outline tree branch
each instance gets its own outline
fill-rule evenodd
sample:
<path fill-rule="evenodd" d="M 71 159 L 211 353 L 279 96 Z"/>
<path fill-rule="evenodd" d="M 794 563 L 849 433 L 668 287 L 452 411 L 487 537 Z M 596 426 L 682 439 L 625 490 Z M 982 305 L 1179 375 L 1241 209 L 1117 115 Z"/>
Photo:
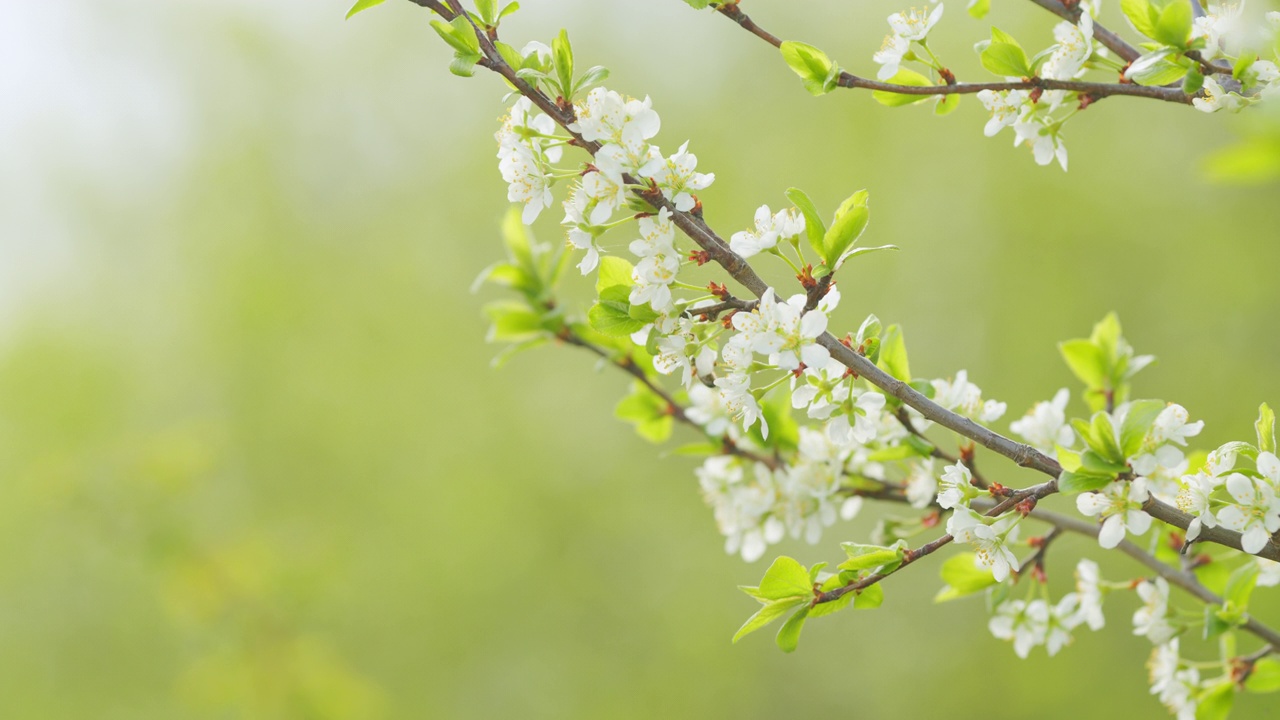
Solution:
<path fill-rule="evenodd" d="M 996 91 L 1019 90 L 1060 90 L 1088 95 L 1095 100 L 1111 96 L 1132 96 L 1190 105 L 1193 96 L 1188 96 L 1178 87 L 1156 87 L 1125 83 L 1107 83 L 1029 78 L 1016 82 L 950 83 L 945 85 L 911 86 L 879 81 L 855 75 L 842 70 L 837 83 L 842 87 L 891 92 L 899 94 L 925 96 L 978 93 L 987 90 Z M 715 9 L 754 35 L 779 48 L 783 41 L 758 25 L 734 3 L 723 3 Z M 1130 62 L 1141 54 L 1122 40 L 1095 24 L 1095 36 L 1105 45 L 1112 47 L 1108 42 L 1113 40 L 1119 47 L 1128 48 L 1125 52 L 1111 48 Z M 1055 0 L 1032 0 L 1051 10 L 1053 5 L 1062 6 Z M 1078 19 L 1078 10 L 1073 17 L 1064 7 L 1062 16 L 1074 22 Z"/>
<path fill-rule="evenodd" d="M 902 381 L 888 374 L 827 332 L 817 339 L 817 343 L 828 349 L 832 357 L 884 392 L 918 411 L 925 418 L 1006 457 L 1020 466 L 1037 470 L 1053 479 L 1037 487 L 1041 497 L 1057 492 L 1056 480 L 1063 470 L 1059 463 L 1030 446 L 1014 441 L 967 418 L 944 409 Z M 679 210 L 654 186 L 641 183 L 634 177 L 623 176 L 628 184 L 645 186 L 634 190 L 637 195 L 655 207 L 669 209 L 674 224 L 724 269 L 727 274 L 757 297 L 762 297 L 770 288 L 745 259 L 740 256 L 697 215 Z M 583 140 L 581 135 L 567 129 L 575 120 L 571 108 L 566 110 L 518 76 L 497 51 L 490 37 L 479 28 L 474 27 L 485 58 L 478 64 L 499 74 L 574 138 L 574 143 L 594 155 L 600 149 L 600 144 Z M 1152 499 L 1144 508 L 1152 517 L 1185 530 L 1192 518 L 1165 503 Z M 1206 529 L 1198 539 L 1242 550 L 1241 534 L 1220 527 Z M 1280 547 L 1272 540 L 1257 556 L 1280 561 Z M 409 0 L 449 17 L 434 0 Z"/>

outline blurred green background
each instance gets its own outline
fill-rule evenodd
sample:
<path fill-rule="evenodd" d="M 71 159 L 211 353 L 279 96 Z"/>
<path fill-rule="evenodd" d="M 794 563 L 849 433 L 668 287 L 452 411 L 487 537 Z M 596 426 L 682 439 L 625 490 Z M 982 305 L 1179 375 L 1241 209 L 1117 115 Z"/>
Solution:
<path fill-rule="evenodd" d="M 811 623 L 798 653 L 784 657 L 763 633 L 733 647 L 728 640 L 754 604 L 735 589 L 764 571 L 725 554 L 686 457 L 665 457 L 610 416 L 627 383 L 571 349 L 543 348 L 494 371 L 480 307 L 496 293 L 470 294 L 470 281 L 501 253 L 497 230 L 506 205 L 492 142 L 504 89 L 494 77 L 454 78 L 427 12 L 397 0 L 344 24 L 341 1 L 67 0 L 0 8 L 0 475 L 0 700 L 4 718 L 594 718 L 835 716 L 987 718 L 1164 717 L 1146 685 L 1147 640 L 1129 636 L 1130 596 L 1111 602 L 1107 633 L 1084 632 L 1059 657 L 1022 660 L 988 634 L 980 600 L 933 606 L 934 566 L 893 578 L 884 609 Z M 811 99 L 774 52 L 725 20 L 675 1 L 530 0 L 503 28 L 515 46 L 569 27 L 580 63 L 609 65 L 614 89 L 655 98 L 667 150 L 686 140 L 718 182 L 703 196 L 709 222 L 726 234 L 750 224 L 753 209 L 800 185 L 827 209 L 858 187 L 872 190 L 871 244 L 898 243 L 902 253 L 871 256 L 843 279 L 840 324 L 852 330 L 868 311 L 905 326 L 917 375 L 946 376 L 961 368 L 1016 416 L 1070 381 L 1054 346 L 1116 309 L 1138 349 L 1162 357 L 1140 380 L 1139 394 L 1178 400 L 1206 422 L 1205 444 L 1248 437 L 1259 401 L 1279 402 L 1280 199 L 1276 185 L 1207 185 L 1200 162 L 1244 126 L 1268 123 L 1125 98 L 1103 101 L 1069 126 L 1070 173 L 1036 166 L 1008 135 L 983 139 L 984 111 L 971 97 L 947 119 L 917 107 L 889 110 L 851 91 Z M 815 43 L 865 75 L 897 3 L 757 2 L 743 6 L 778 34 Z M 987 31 L 953 6 L 933 45 L 963 79 L 979 72 L 970 45 Z M 1049 45 L 1054 19 L 1027 3 L 999 2 L 989 19 L 1036 49 Z M 780 546 L 806 563 L 838 559 L 838 541 L 865 538 L 874 514 L 829 530 L 821 546 Z M 1067 538 L 1049 560 L 1055 588 L 1068 586 L 1075 557 L 1103 555 L 1088 541 Z M 1240 718 L 1276 713 L 1264 696 L 1240 699 Z M 980 457 L 1000 481 L 1021 485 L 1034 478 Z M 1103 565 L 1110 579 L 1136 577 L 1138 567 L 1119 560 Z M 543 240 L 560 241 L 553 210 L 535 226 Z"/>

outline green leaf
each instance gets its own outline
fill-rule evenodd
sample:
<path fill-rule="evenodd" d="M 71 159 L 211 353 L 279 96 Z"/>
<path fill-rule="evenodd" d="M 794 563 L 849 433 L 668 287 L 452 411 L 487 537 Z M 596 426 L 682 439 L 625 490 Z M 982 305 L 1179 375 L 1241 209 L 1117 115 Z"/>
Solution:
<path fill-rule="evenodd" d="M 1021 48 L 1020 44 L 1012 35 L 993 26 L 991 27 L 991 43 L 1001 43 L 1010 44 L 1015 46 Z"/>
<path fill-rule="evenodd" d="M 1245 683 L 1245 688 L 1248 692 L 1257 693 L 1270 693 L 1280 690 L 1280 660 L 1272 658 L 1262 658 L 1255 662 L 1253 669 Z"/>
<path fill-rule="evenodd" d="M 961 95 L 957 94 L 950 94 L 942 97 L 937 103 L 935 107 L 935 115 L 940 116 L 944 116 L 949 114 L 957 108 L 960 102 Z"/>
<path fill-rule="evenodd" d="M 1188 68 L 1184 65 L 1169 59 L 1176 56 L 1176 51 L 1171 48 L 1162 48 L 1140 58 L 1126 71 L 1125 76 L 1138 84 L 1146 86 L 1159 86 L 1173 83 L 1182 79 L 1187 74 Z"/>
<path fill-rule="evenodd" d="M 465 17 L 460 15 L 448 23 L 438 20 L 432 20 L 430 24 L 445 42 L 460 54 L 479 54 L 479 45 L 473 29 Z"/>
<path fill-rule="evenodd" d="M 629 261 L 621 257 L 612 255 L 606 255 L 600 259 L 596 288 L 597 295 L 602 295 L 609 287 L 620 286 L 629 288 L 635 285 L 632 276 L 634 267 Z"/>
<path fill-rule="evenodd" d="M 1232 605 L 1240 611 L 1247 610 L 1252 593 L 1255 588 L 1259 574 L 1259 568 L 1256 562 L 1248 562 L 1233 571 L 1227 582 L 1223 595 L 1224 603 Z"/>
<path fill-rule="evenodd" d="M 841 544 L 849 559 L 837 566 L 842 570 L 851 571 L 857 571 L 875 568 L 902 560 L 902 553 L 899 548 L 870 545 L 847 542 Z"/>
<path fill-rule="evenodd" d="M 1139 400 L 1131 403 L 1122 423 L 1120 434 L 1120 444 L 1123 456 L 1127 458 L 1136 455 L 1140 449 L 1156 418 L 1167 407 L 1164 402 L 1157 400 Z"/>
<path fill-rule="evenodd" d="M 1195 715 L 1196 720 L 1226 720 L 1234 703 L 1235 695 L 1234 683 L 1228 680 L 1203 692 L 1199 698 L 1199 702 Z"/>
<path fill-rule="evenodd" d="M 1192 27 L 1193 12 L 1190 4 L 1191 0 L 1172 0 L 1161 10 L 1155 29 L 1154 39 L 1165 44 L 1180 48 L 1185 48 L 1189 40 Z"/>
<path fill-rule="evenodd" d="M 842 264 L 843 262 L 858 256 L 864 255 L 886 250 L 901 250 L 897 245 L 884 245 L 871 247 L 857 248 L 849 251 L 838 261 Z"/>
<path fill-rule="evenodd" d="M 1202 89 L 1204 84 L 1204 76 L 1196 67 L 1191 67 L 1185 71 L 1182 88 L 1185 95 L 1194 95 Z"/>
<path fill-rule="evenodd" d="M 572 49 L 566 30 L 562 29 L 552 43 L 552 61 L 560 86 L 562 96 L 571 101 L 572 83 L 574 64 Z"/>
<path fill-rule="evenodd" d="M 1275 453 L 1277 448 L 1275 431 L 1276 417 L 1274 411 L 1264 402 L 1259 409 L 1259 417 L 1255 424 L 1258 440 L 1258 451 Z"/>
<path fill-rule="evenodd" d="M 1098 346 L 1089 340 L 1078 339 L 1060 343 L 1059 348 L 1062 355 L 1068 366 L 1076 377 L 1090 389 L 1103 387 L 1109 374 L 1108 361 Z"/>
<path fill-rule="evenodd" d="M 970 16 L 976 19 L 981 19 L 988 14 L 990 7 L 990 0 L 970 0 L 967 11 Z"/>
<path fill-rule="evenodd" d="M 661 443 L 670 437 L 674 422 L 667 402 L 640 383 L 635 382 L 631 393 L 622 399 L 615 408 L 615 417 L 633 424 L 638 434 L 645 439 L 654 443 Z"/>
<path fill-rule="evenodd" d="M 1061 474 L 1058 480 L 1059 491 L 1066 495 L 1078 494 L 1082 492 L 1099 490 L 1109 484 L 1115 479 L 1115 475 L 1105 475 L 1080 471 L 1075 472 L 1065 472 Z"/>
<path fill-rule="evenodd" d="M 502 8 L 498 15 L 497 21 L 500 21 L 507 16 L 519 10 L 520 6 L 518 2 L 511 2 Z"/>
<path fill-rule="evenodd" d="M 815 252 L 821 257 L 823 256 L 823 240 L 826 230 L 826 226 L 812 201 L 802 190 L 793 187 L 788 189 L 785 195 L 804 216 L 806 225 L 805 230 L 809 243 Z"/>
<path fill-rule="evenodd" d="M 497 16 L 497 0 L 475 0 L 478 15 L 486 26 L 491 26 L 496 22 Z"/>
<path fill-rule="evenodd" d="M 836 87 L 836 80 L 839 75 L 839 68 L 823 51 L 811 45 L 802 42 L 786 41 L 781 44 L 780 51 L 787 64 L 802 80 L 805 88 L 811 95 L 818 96 L 829 92 Z"/>
<path fill-rule="evenodd" d="M 1088 474 L 1105 476 L 1113 478 L 1128 469 L 1125 464 L 1107 460 L 1091 450 L 1086 450 L 1081 456 L 1081 465 L 1082 471 Z"/>
<path fill-rule="evenodd" d="M 823 238 L 823 260 L 833 271 L 838 268 L 846 253 L 856 242 L 865 229 L 869 221 L 868 191 L 860 190 L 845 200 L 837 211 L 831 224 Z"/>
<path fill-rule="evenodd" d="M 624 336 L 629 335 L 643 328 L 647 323 L 632 318 L 630 314 L 630 305 L 625 300 L 607 299 L 602 295 L 601 300 L 591 307 L 588 312 L 588 323 L 596 331 L 609 336 Z M 614 286 L 611 290 L 622 286 Z"/>
<path fill-rule="evenodd" d="M 542 317 L 524 304 L 516 301 L 498 301 L 485 306 L 484 310 L 492 324 L 485 340 L 491 342 L 521 342 L 530 340 L 542 334 L 545 330 Z"/>
<path fill-rule="evenodd" d="M 358 0 L 350 9 L 346 15 L 346 19 L 349 19 L 358 13 L 381 4 L 386 0 Z"/>
<path fill-rule="evenodd" d="M 1090 446 L 1096 453 L 1105 459 L 1118 463 L 1124 463 L 1126 458 L 1118 443 L 1110 415 L 1100 411 L 1093 415 L 1091 423 L 1092 436 Z"/>
<path fill-rule="evenodd" d="M 1150 38 L 1154 38 L 1156 34 L 1156 23 L 1159 16 L 1158 11 L 1149 0 L 1121 0 L 1121 9 L 1135 29 L 1140 33 Z"/>
<path fill-rule="evenodd" d="M 884 599 L 884 593 L 882 587 L 878 582 L 865 588 L 858 592 L 853 604 L 856 609 L 873 609 L 881 606 Z"/>
<path fill-rule="evenodd" d="M 882 336 L 879 363 L 880 368 L 895 378 L 910 383 L 911 377 L 903 329 L 898 324 L 889 325 Z"/>
<path fill-rule="evenodd" d="M 786 598 L 770 602 L 750 617 L 733 636 L 732 643 L 736 643 L 743 637 L 771 623 L 792 609 L 807 602 L 802 598 Z"/>
<path fill-rule="evenodd" d="M 796 597 L 811 599 L 814 594 L 808 571 L 798 561 L 786 556 L 779 556 L 772 564 L 765 574 L 759 586 L 759 593 L 761 597 L 771 600 Z"/>
<path fill-rule="evenodd" d="M 800 635 L 809 612 L 809 607 L 803 607 L 790 617 L 780 629 L 775 639 L 776 645 L 786 653 L 792 652 L 797 648 Z"/>
<path fill-rule="evenodd" d="M 1229 631 L 1233 625 L 1222 617 L 1219 606 L 1211 604 L 1204 606 L 1204 621 L 1202 638 L 1208 640 Z"/>
<path fill-rule="evenodd" d="M 1027 77 L 1032 74 L 1025 51 L 1015 43 L 998 41 L 994 39 L 996 31 L 993 27 L 993 41 L 981 52 L 980 61 L 984 68 L 993 73 L 1000 76 Z"/>
<path fill-rule="evenodd" d="M 695 9 L 705 9 L 709 7 L 712 1 L 713 0 L 683 0 L 686 4 Z"/>
<path fill-rule="evenodd" d="M 474 68 L 482 56 L 477 53 L 456 53 L 449 67 L 449 71 L 456 76 L 465 77 L 472 77 L 474 74 Z"/>
<path fill-rule="evenodd" d="M 602 66 L 593 66 L 586 71 L 575 83 L 573 90 L 574 96 L 582 89 L 602 82 L 609 77 L 609 70 Z"/>
<path fill-rule="evenodd" d="M 925 101 L 930 96 L 923 94 L 905 94 L 884 90 L 875 90 L 872 94 L 874 99 L 881 104 L 890 107 L 897 107 Z M 911 70 L 903 68 L 887 81 L 892 84 L 916 87 L 934 87 L 934 82 L 927 77 Z"/>
<path fill-rule="evenodd" d="M 964 552 L 949 558 L 940 568 L 941 579 L 948 584 L 935 596 L 934 601 L 939 603 L 952 600 L 979 592 L 996 583 L 991 571 L 980 568 L 976 565 L 976 554 L 969 552 Z"/>

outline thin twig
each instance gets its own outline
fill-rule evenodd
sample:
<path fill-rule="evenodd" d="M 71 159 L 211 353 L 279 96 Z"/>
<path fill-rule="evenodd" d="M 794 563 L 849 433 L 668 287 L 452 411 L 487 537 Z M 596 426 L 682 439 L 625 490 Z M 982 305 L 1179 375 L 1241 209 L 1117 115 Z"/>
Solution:
<path fill-rule="evenodd" d="M 1192 97 L 1184 93 L 1180 87 L 1156 87 L 1125 83 L 1106 83 L 1066 80 L 1056 80 L 1034 77 L 1021 80 L 978 83 L 948 83 L 944 85 L 910 86 L 870 79 L 841 70 L 837 83 L 842 87 L 891 92 L 896 94 L 925 96 L 978 93 L 983 91 L 1032 90 L 1061 90 L 1090 96 L 1094 101 L 1111 96 L 1132 96 L 1190 105 Z M 717 7 L 718 11 L 754 35 L 779 48 L 783 40 L 758 25 L 734 3 L 725 3 Z M 1095 23 L 1095 36 L 1105 45 L 1112 41 L 1116 43 L 1114 50 L 1128 61 L 1136 59 L 1141 53 L 1103 28 L 1100 33 Z M 1032 0 L 1051 10 L 1056 6 L 1061 7 L 1057 0 Z M 1079 17 L 1071 17 L 1064 7 L 1062 16 L 1075 22 Z M 1125 48 L 1123 53 L 1116 48 Z"/>

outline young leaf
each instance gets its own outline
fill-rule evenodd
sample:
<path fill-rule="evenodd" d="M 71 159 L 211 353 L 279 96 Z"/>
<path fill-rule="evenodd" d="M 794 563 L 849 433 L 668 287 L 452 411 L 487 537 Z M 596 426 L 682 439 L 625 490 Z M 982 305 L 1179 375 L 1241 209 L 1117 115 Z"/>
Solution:
<path fill-rule="evenodd" d="M 1110 415 L 1104 412 L 1097 412 L 1092 417 L 1091 426 L 1092 434 L 1090 447 L 1103 458 L 1118 463 L 1124 463 L 1126 458 L 1118 443 Z"/>
<path fill-rule="evenodd" d="M 1235 699 L 1235 689 L 1233 681 L 1227 680 L 1203 692 L 1199 699 L 1199 704 L 1195 712 L 1195 720 L 1225 720 L 1229 715 Z"/>
<path fill-rule="evenodd" d="M 993 40 L 981 53 L 980 60 L 983 67 L 994 74 L 1002 76 L 1025 77 L 1032 75 L 1025 51 L 1015 43 L 995 41 L 994 36 L 996 31 L 993 27 Z"/>
<path fill-rule="evenodd" d="M 732 642 L 736 644 L 741 638 L 769 624 L 779 618 L 790 610 L 806 602 L 804 598 L 785 598 L 768 603 L 748 619 L 733 637 Z"/>
<path fill-rule="evenodd" d="M 1274 411 L 1264 402 L 1259 409 L 1259 417 L 1255 424 L 1258 440 L 1258 449 L 1262 452 L 1276 453 L 1276 438 L 1275 429 L 1276 417 Z"/>
<path fill-rule="evenodd" d="M 497 19 L 497 0 L 475 0 L 477 11 L 484 25 L 490 26 L 494 25 Z"/>
<path fill-rule="evenodd" d="M 1154 39 L 1165 44 L 1179 48 L 1185 48 L 1189 40 L 1192 26 L 1193 12 L 1190 4 L 1191 0 L 1171 0 L 1160 12 L 1159 18 L 1156 24 Z"/>
<path fill-rule="evenodd" d="M 1155 38 L 1156 32 L 1156 23 L 1159 16 L 1158 11 L 1149 0 L 1121 0 L 1121 9 L 1136 31 L 1150 38 Z"/>
<path fill-rule="evenodd" d="M 780 629 L 775 639 L 777 646 L 787 653 L 793 652 L 797 647 L 799 638 L 809 611 L 809 607 L 803 607 L 790 617 Z"/>
<path fill-rule="evenodd" d="M 758 588 L 761 597 L 771 600 L 796 597 L 812 598 L 813 590 L 808 571 L 798 562 L 790 557 L 780 556 L 772 564 L 765 574 Z"/>
<path fill-rule="evenodd" d="M 1059 491 L 1065 495 L 1077 494 L 1082 492 L 1099 490 L 1108 485 L 1115 479 L 1115 475 L 1104 475 L 1092 473 L 1085 471 L 1065 472 L 1061 474 L 1058 480 Z"/>
<path fill-rule="evenodd" d="M 1139 400 L 1131 403 L 1122 423 L 1120 434 L 1120 445 L 1124 457 L 1131 457 L 1137 454 L 1158 415 L 1165 409 L 1166 404 L 1158 400 Z"/>
<path fill-rule="evenodd" d="M 980 591 L 996 583 L 992 573 L 977 566 L 975 553 L 966 552 L 955 555 L 943 563 L 940 572 L 942 579 L 948 584 L 935 597 L 934 601 L 940 603 L 966 596 Z"/>
<path fill-rule="evenodd" d="M 346 19 L 349 19 L 355 15 L 365 10 L 381 4 L 386 0 L 358 0 L 350 9 L 346 15 Z"/>
<path fill-rule="evenodd" d="M 635 284 L 632 277 L 633 268 L 632 264 L 621 256 L 607 255 L 600 259 L 596 289 L 597 294 L 603 294 L 608 287 L 621 286 L 629 288 Z"/>
<path fill-rule="evenodd" d="M 897 379 L 910 383 L 911 377 L 903 330 L 898 324 L 888 326 L 883 335 L 880 350 L 879 367 Z"/>
<path fill-rule="evenodd" d="M 1262 658 L 1255 662 L 1251 673 L 1245 682 L 1245 690 L 1254 693 L 1267 693 L 1280 691 L 1280 660 L 1272 658 Z"/>
<path fill-rule="evenodd" d="M 970 0 L 967 10 L 968 14 L 975 19 L 982 19 L 988 14 L 990 7 L 990 0 Z"/>
<path fill-rule="evenodd" d="M 786 41 L 781 44 L 780 51 L 784 59 L 791 68 L 802 80 L 805 88 L 811 95 L 818 96 L 831 91 L 836 86 L 835 81 L 839 74 L 839 68 L 823 51 L 811 45 L 802 42 Z"/>
<path fill-rule="evenodd" d="M 672 430 L 673 422 L 667 402 L 637 381 L 633 386 L 632 392 L 621 400 L 615 409 L 615 417 L 633 424 L 638 434 L 650 442 L 660 443 L 669 438 Z"/>
<path fill-rule="evenodd" d="M 881 104 L 890 107 L 897 107 L 921 102 L 930 96 L 923 94 L 908 94 L 898 93 L 886 90 L 875 90 L 872 94 L 874 99 Z M 908 69 L 902 68 L 887 81 L 892 84 L 919 87 L 930 87 L 934 85 L 933 81 L 923 75 Z"/>
<path fill-rule="evenodd" d="M 797 188 L 791 188 L 786 191 L 785 196 L 805 216 L 805 232 L 811 246 L 819 256 L 823 257 L 823 240 L 826 230 L 826 226 L 810 198 L 801 190 Z"/>
<path fill-rule="evenodd" d="M 874 568 L 901 560 L 902 556 L 901 549 L 894 547 L 887 547 L 846 542 L 842 546 L 849 558 L 838 566 L 841 570 L 856 571 Z"/>
<path fill-rule="evenodd" d="M 823 261 L 833 270 L 838 267 L 845 254 L 856 242 L 869 223 L 868 192 L 861 189 L 845 200 L 838 210 L 823 239 Z"/>
<path fill-rule="evenodd" d="M 1100 348 L 1090 340 L 1079 339 L 1063 342 L 1058 346 L 1065 361 L 1076 377 L 1090 389 L 1102 387 L 1109 374 L 1108 363 Z"/>
<path fill-rule="evenodd" d="M 552 55 L 553 65 L 558 79 L 562 94 L 566 100 L 572 100 L 569 96 L 572 91 L 572 83 L 574 64 L 572 49 L 566 30 L 562 29 L 552 43 Z"/>
<path fill-rule="evenodd" d="M 865 588 L 858 592 L 853 604 L 856 609 L 872 609 L 880 607 L 884 599 L 884 593 L 882 587 L 878 582 Z"/>

